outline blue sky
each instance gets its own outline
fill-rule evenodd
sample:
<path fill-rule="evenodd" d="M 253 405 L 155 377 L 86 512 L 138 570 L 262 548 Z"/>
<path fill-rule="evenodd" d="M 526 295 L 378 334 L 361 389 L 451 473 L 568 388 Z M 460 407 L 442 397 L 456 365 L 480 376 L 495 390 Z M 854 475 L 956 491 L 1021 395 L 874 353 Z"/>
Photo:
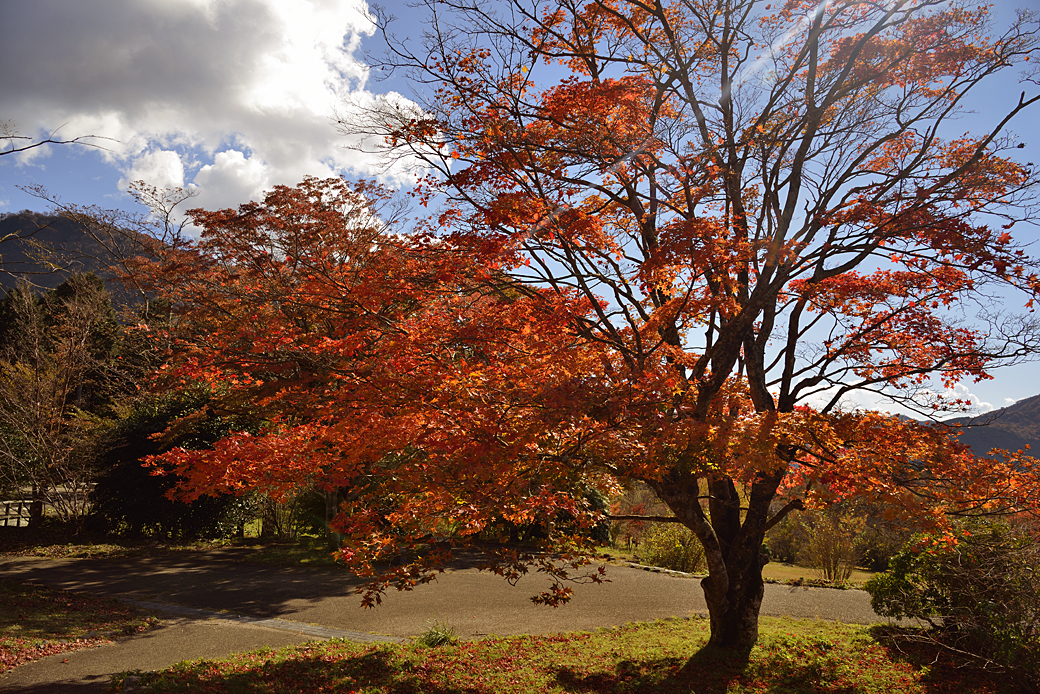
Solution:
<path fill-rule="evenodd" d="M 381 45 L 366 4 L 353 0 L 0 0 L 0 24 L 6 31 L 0 50 L 0 120 L 24 135 L 39 137 L 58 128 L 57 137 L 104 136 L 113 139 L 97 141 L 104 149 L 69 146 L 42 147 L 22 155 L 0 156 L 0 212 L 47 209 L 44 203 L 19 190 L 18 185 L 39 184 L 69 203 L 132 208 L 125 185 L 140 178 L 160 187 L 197 186 L 198 195 L 191 205 L 215 209 L 257 198 L 276 184 L 296 184 L 304 175 L 380 177 L 391 182 L 408 177 L 402 170 L 386 171 L 379 161 L 349 148 L 347 138 L 334 128 L 333 115 L 351 103 L 365 103 L 389 93 L 408 94 L 408 84 L 377 81 L 365 63 L 365 51 L 379 52 Z M 996 372 L 995 381 L 963 385 L 961 396 L 976 399 L 982 412 L 1040 392 L 1040 365 L 1030 364 Z M 1013 76 L 989 90 L 962 122 L 967 131 L 1010 106 L 1020 90 Z M 422 17 L 402 0 L 384 0 L 385 9 L 398 17 L 394 32 L 400 37 L 419 37 Z M 1012 126 L 1024 139 L 1023 159 L 1040 163 L 1039 109 Z M 995 9 L 997 27 L 1008 23 L 1016 6 L 1040 10 L 1040 0 L 998 0 Z M 1024 230 L 1027 242 L 1040 239 L 1037 227 Z"/>
<path fill-rule="evenodd" d="M 378 163 L 346 148 L 347 140 L 333 128 L 332 115 L 348 101 L 369 101 L 389 87 L 372 84 L 360 53 L 375 29 L 365 6 L 354 0 L 93 0 L 89 2 L 0 0 L 0 24 L 7 30 L 0 51 L 0 117 L 28 136 L 60 128 L 57 136 L 103 135 L 114 139 L 94 141 L 105 150 L 70 147 L 39 148 L 19 157 L 5 157 L 0 168 L 0 212 L 40 206 L 16 187 L 37 182 L 69 201 L 115 207 L 130 203 L 124 192 L 127 183 L 141 178 L 161 187 L 196 184 L 200 192 L 195 204 L 209 208 L 232 206 L 256 197 L 276 184 L 297 182 L 305 175 L 328 176 L 342 173 L 370 176 L 380 171 Z"/>

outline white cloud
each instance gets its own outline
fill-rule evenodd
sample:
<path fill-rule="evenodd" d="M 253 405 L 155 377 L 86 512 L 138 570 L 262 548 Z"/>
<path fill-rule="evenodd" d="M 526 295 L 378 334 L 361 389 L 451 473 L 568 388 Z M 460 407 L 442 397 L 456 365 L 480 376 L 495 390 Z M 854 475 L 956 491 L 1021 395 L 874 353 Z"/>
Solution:
<path fill-rule="evenodd" d="M 235 149 L 217 153 L 213 165 L 204 165 L 195 177 L 195 183 L 204 191 L 209 191 L 212 198 L 214 191 L 220 191 L 220 196 L 229 200 L 213 207 L 225 207 L 234 205 L 236 201 L 243 202 L 256 196 L 256 192 L 269 189 L 272 185 L 270 168 L 256 157 L 248 157 Z"/>
<path fill-rule="evenodd" d="M 981 414 L 992 411 L 996 409 L 991 403 L 983 401 L 976 395 L 969 390 L 963 383 L 958 383 L 952 388 L 947 388 L 944 392 L 940 394 L 942 399 L 948 402 L 959 401 L 965 404 L 966 411 L 971 414 Z"/>
<path fill-rule="evenodd" d="M 331 122 L 336 108 L 348 102 L 367 103 L 378 97 L 367 89 L 368 68 L 355 57 L 362 39 L 375 31 L 372 20 L 362 0 L 96 0 L 70 3 L 65 0 L 4 3 L 5 40 L 0 45 L 0 94 L 4 95 L 0 118 L 15 120 L 27 134 L 63 124 L 62 136 L 72 137 L 89 134 L 115 138 L 101 155 L 123 172 L 123 185 L 142 175 L 150 184 L 163 186 L 178 180 L 178 162 L 182 183 L 199 185 L 200 195 L 192 203 L 211 208 L 237 205 L 277 184 L 295 184 L 305 175 L 331 175 L 344 172 L 372 176 L 383 171 L 376 158 L 343 148 L 346 142 Z M 42 147 L 34 158 L 21 158 L 22 165 L 38 165 L 46 155 Z"/>
<path fill-rule="evenodd" d="M 934 410 L 934 414 L 940 418 L 982 414 L 996 409 L 992 404 L 983 400 L 962 383 L 958 383 L 952 388 L 947 388 L 941 391 L 924 388 L 916 391 L 915 399 L 921 411 L 916 411 L 900 404 L 899 400 L 886 397 L 874 391 L 862 390 L 854 390 L 844 395 L 839 406 L 845 410 L 873 410 L 918 418 L 922 416 L 921 412 L 932 412 L 930 405 L 939 405 L 940 409 Z M 806 404 L 815 407 L 821 407 L 827 404 L 837 391 L 837 386 L 820 391 L 806 400 Z M 905 397 L 906 393 L 898 393 L 900 397 Z"/>
<path fill-rule="evenodd" d="M 149 184 L 161 188 L 179 188 L 184 186 L 184 167 L 179 154 L 170 150 L 154 150 L 146 153 L 134 159 L 124 178 L 119 181 L 120 188 L 125 188 L 134 181 L 143 180 Z"/>

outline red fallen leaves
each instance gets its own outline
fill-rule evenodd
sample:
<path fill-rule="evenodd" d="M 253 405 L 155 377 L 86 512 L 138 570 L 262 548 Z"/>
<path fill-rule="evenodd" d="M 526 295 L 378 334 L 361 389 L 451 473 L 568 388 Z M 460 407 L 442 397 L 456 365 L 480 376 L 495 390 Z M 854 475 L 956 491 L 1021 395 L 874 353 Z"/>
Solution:
<path fill-rule="evenodd" d="M 148 621 L 141 620 L 133 609 L 110 599 L 70 593 L 59 590 L 5 581 L 0 584 L 0 626 L 5 632 L 0 638 L 0 674 L 21 664 L 48 656 L 97 645 L 109 641 L 103 636 L 93 634 L 97 632 L 112 631 L 130 633 L 148 628 Z"/>
<path fill-rule="evenodd" d="M 1009 691 L 996 677 L 958 667 L 948 659 L 921 652 L 911 659 L 872 640 L 864 628 L 805 621 L 794 623 L 773 619 L 766 636 L 745 661 L 715 651 L 708 657 L 696 656 L 706 640 L 707 623 L 697 619 L 631 625 L 592 633 L 492 638 L 431 648 L 407 646 L 371 647 L 339 642 L 236 655 L 220 661 L 194 661 L 143 676 L 143 684 L 156 691 L 225 692 L 231 684 L 263 691 L 323 692 L 446 691 L 476 693 L 585 691 L 589 692 L 648 691 L 675 694 L 702 691 L 768 692 L 786 688 L 826 692 L 873 691 L 922 692 L 926 691 L 995 693 Z"/>
<path fill-rule="evenodd" d="M 100 637 L 89 639 L 76 639 L 69 641 L 47 641 L 40 639 L 9 637 L 0 637 L 0 675 L 22 664 L 60 653 L 94 646 L 108 641 Z"/>

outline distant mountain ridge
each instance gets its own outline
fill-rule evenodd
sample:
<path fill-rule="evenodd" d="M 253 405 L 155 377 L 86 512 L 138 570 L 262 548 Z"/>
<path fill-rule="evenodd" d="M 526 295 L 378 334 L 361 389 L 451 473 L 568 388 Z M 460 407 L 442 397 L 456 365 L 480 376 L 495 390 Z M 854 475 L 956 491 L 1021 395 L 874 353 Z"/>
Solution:
<path fill-rule="evenodd" d="M 53 289 L 72 274 L 92 272 L 107 280 L 111 278 L 109 270 L 111 256 L 103 246 L 89 234 L 83 225 L 63 216 L 24 211 L 17 213 L 0 214 L 0 294 L 18 285 L 19 281 L 25 281 L 44 289 Z"/>
<path fill-rule="evenodd" d="M 1040 455 L 1040 394 L 1017 402 L 1007 407 L 974 417 L 963 417 L 945 421 L 944 425 L 961 425 L 960 441 L 970 446 L 976 454 L 984 455 L 994 448 L 1000 448 L 1013 451 L 1031 446 L 1033 455 Z"/>

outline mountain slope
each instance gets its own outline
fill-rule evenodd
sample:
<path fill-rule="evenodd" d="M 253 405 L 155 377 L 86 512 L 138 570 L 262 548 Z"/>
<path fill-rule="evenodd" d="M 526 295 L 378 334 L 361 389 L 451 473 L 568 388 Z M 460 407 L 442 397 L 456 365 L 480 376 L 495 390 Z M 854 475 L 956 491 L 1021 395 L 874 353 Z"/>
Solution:
<path fill-rule="evenodd" d="M 0 215 L 0 294 L 24 281 L 45 289 L 53 289 L 71 274 L 92 272 L 106 279 L 110 277 L 111 254 L 91 236 L 81 224 L 62 216 L 24 211 Z"/>
<path fill-rule="evenodd" d="M 1011 450 L 1025 449 L 1029 444 L 1034 455 L 1040 454 L 1040 394 L 1017 402 L 1005 408 L 974 417 L 964 417 L 945 421 L 949 425 L 961 425 L 960 441 L 971 446 L 975 453 L 983 455 L 993 448 L 1001 448 Z"/>

